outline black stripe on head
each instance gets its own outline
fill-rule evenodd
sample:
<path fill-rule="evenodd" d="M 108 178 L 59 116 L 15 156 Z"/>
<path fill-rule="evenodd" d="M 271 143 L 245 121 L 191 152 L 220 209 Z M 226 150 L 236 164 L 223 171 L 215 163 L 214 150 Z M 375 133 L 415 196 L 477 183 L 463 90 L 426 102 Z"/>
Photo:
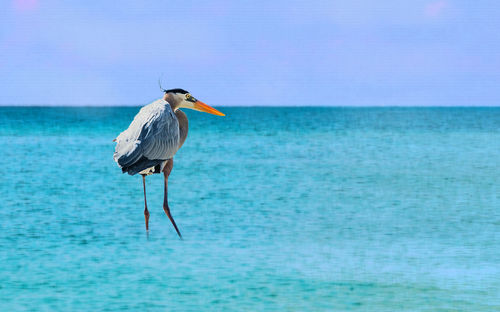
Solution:
<path fill-rule="evenodd" d="M 174 89 L 164 90 L 165 93 L 176 93 L 185 94 L 189 93 L 189 92 L 183 89 L 177 88 Z"/>

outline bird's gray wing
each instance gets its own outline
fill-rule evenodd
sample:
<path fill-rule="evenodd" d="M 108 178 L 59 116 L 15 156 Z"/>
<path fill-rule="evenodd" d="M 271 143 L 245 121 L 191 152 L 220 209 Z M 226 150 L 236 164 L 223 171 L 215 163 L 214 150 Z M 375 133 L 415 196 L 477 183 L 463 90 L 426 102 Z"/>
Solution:
<path fill-rule="evenodd" d="M 131 123 L 128 129 L 122 132 L 116 139 L 117 144 L 115 150 L 114 159 L 123 170 L 133 174 L 173 157 L 178 148 L 179 142 L 179 126 L 178 121 L 168 102 L 161 99 L 154 102 L 142 108 Z M 145 168 L 137 168 L 140 162 L 144 164 Z M 133 173 L 127 170 L 130 166 L 135 168 Z"/>

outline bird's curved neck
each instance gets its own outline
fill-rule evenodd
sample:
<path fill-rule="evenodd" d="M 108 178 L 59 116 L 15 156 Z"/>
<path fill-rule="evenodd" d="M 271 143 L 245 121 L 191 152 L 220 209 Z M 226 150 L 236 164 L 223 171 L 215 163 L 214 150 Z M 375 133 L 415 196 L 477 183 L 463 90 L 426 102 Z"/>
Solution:
<path fill-rule="evenodd" d="M 184 112 L 179 109 L 178 109 L 174 111 L 174 112 L 178 120 L 179 126 L 179 135 L 180 139 L 179 148 L 183 145 L 185 140 L 186 140 L 188 132 L 188 120 L 187 116 Z"/>
<path fill-rule="evenodd" d="M 175 112 L 179 108 L 180 104 L 181 101 L 177 100 L 176 98 L 171 95 L 167 93 L 163 96 L 163 100 L 167 101 L 170 105 L 173 111 Z"/>
<path fill-rule="evenodd" d="M 167 101 L 170 105 L 176 116 L 178 120 L 179 126 L 179 131 L 180 141 L 179 148 L 182 146 L 187 137 L 188 129 L 188 119 L 185 113 L 180 110 L 179 107 L 181 103 L 182 102 L 178 100 L 174 97 L 167 93 L 163 96 L 163 100 Z"/>

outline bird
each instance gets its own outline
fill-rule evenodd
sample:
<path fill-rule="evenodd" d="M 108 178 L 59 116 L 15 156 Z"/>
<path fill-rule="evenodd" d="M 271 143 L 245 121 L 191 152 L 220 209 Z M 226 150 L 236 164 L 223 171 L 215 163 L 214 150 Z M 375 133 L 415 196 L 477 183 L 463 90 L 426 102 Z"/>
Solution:
<path fill-rule="evenodd" d="M 188 91 L 178 88 L 166 90 L 162 88 L 160 83 L 160 88 L 164 93 L 163 97 L 141 108 L 127 129 L 122 132 L 113 140 L 116 144 L 113 158 L 124 173 L 131 175 L 138 174 L 142 176 L 144 196 L 144 211 L 146 231 L 149 231 L 149 212 L 147 207 L 145 179 L 147 175 L 164 173 L 164 195 L 163 208 L 181 240 L 182 236 L 171 214 L 168 202 L 168 179 L 173 167 L 173 160 L 174 156 L 184 143 L 188 133 L 188 119 L 186 115 L 180 108 L 186 108 L 221 116 L 226 116 L 223 113 L 193 97 Z"/>

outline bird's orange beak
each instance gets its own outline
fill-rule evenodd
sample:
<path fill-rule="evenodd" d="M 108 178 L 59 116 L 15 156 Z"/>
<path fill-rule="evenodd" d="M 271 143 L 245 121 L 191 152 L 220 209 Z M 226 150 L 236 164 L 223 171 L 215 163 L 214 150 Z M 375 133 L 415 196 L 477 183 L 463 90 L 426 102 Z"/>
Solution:
<path fill-rule="evenodd" d="M 195 110 L 212 114 L 220 116 L 225 116 L 225 114 L 206 104 L 198 100 L 195 100 L 197 101 L 193 103 L 193 107 L 189 107 Z"/>

